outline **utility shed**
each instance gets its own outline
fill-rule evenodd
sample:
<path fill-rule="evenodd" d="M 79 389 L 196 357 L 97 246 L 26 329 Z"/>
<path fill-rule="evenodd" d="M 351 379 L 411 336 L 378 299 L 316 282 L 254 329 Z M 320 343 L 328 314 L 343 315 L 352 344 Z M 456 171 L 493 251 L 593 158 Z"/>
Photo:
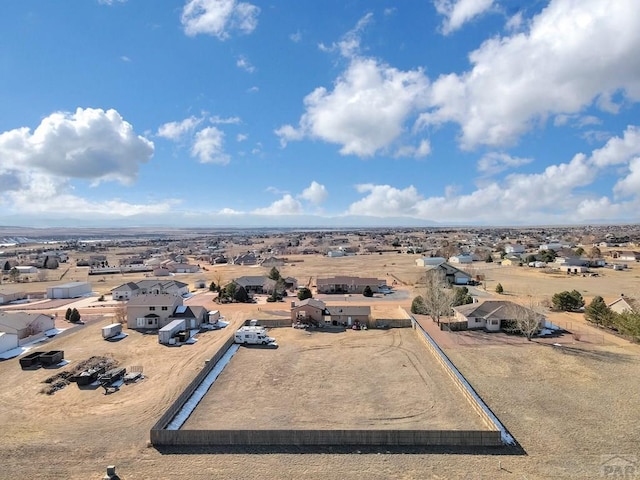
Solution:
<path fill-rule="evenodd" d="M 71 282 L 68 283 L 50 287 L 47 288 L 47 298 L 52 299 L 58 299 L 77 298 L 91 293 L 92 291 L 91 284 L 87 282 Z"/>

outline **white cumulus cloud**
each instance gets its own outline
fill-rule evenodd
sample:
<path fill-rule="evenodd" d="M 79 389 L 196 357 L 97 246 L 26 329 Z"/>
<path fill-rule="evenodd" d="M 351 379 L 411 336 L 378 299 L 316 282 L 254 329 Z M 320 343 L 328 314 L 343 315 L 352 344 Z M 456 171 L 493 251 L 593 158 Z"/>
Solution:
<path fill-rule="evenodd" d="M 434 5 L 437 12 L 445 17 L 442 26 L 442 30 L 445 35 L 453 32 L 459 29 L 466 23 L 476 18 L 491 9 L 494 5 L 493 0 L 435 0 Z"/>
<path fill-rule="evenodd" d="M 116 110 L 88 109 L 78 108 L 74 113 L 64 112 L 57 112 L 45 117 L 33 132 L 25 127 L 0 133 L 0 172 L 39 172 L 51 176 L 86 179 L 96 182 L 107 180 L 116 180 L 124 184 L 131 184 L 137 177 L 140 164 L 149 161 L 154 151 L 154 143 L 135 133 L 132 126 L 122 118 Z"/>
<path fill-rule="evenodd" d="M 379 150 L 386 148 L 402 134 L 409 115 L 424 103 L 428 82 L 422 70 L 401 71 L 373 59 L 355 58 L 344 73 L 336 80 L 333 90 L 330 91 L 323 87 L 318 87 L 304 99 L 305 111 L 300 120 L 298 128 L 286 124 L 274 132 L 280 137 L 281 144 L 306 137 L 316 138 L 341 145 L 340 153 L 344 155 L 352 154 L 362 157 L 372 156 Z"/>
<path fill-rule="evenodd" d="M 517 167 L 531 163 L 534 159 L 526 158 L 514 157 L 502 152 L 490 152 L 485 155 L 479 160 L 477 165 L 478 171 L 488 175 L 493 175 L 508 169 Z"/>
<path fill-rule="evenodd" d="M 254 73 L 256 69 L 255 68 L 248 59 L 244 56 L 239 56 L 236 62 L 236 66 L 241 69 L 249 73 Z"/>
<path fill-rule="evenodd" d="M 252 213 L 260 215 L 298 215 L 302 213 L 303 209 L 301 203 L 289 194 L 285 194 L 281 199 L 275 201 L 267 207 L 255 209 Z"/>
<path fill-rule="evenodd" d="M 461 143 L 464 148 L 472 148 L 481 144 L 496 146 L 512 144 L 524 133 L 544 123 L 548 117 L 560 114 L 576 114 L 593 105 L 608 111 L 615 111 L 614 97 L 629 101 L 640 101 L 640 57 L 637 53 L 640 46 L 640 3 L 635 0 L 551 0 L 548 6 L 529 22 L 525 31 L 508 36 L 491 38 L 470 54 L 471 70 L 463 73 L 442 75 L 433 82 L 430 97 L 430 108 L 422 115 L 417 125 L 435 125 L 447 122 L 456 122 L 461 126 Z"/>
<path fill-rule="evenodd" d="M 98 201 L 86 199 L 76 195 L 73 181 L 87 181 L 94 186 L 103 181 L 116 181 L 129 186 L 137 179 L 139 166 L 153 158 L 154 146 L 151 141 L 135 133 L 131 124 L 125 121 L 117 111 L 88 108 L 79 108 L 74 112 L 56 112 L 44 118 L 33 132 L 27 127 L 20 128 L 0 133 L 0 202 L 5 213 L 14 213 L 35 218 L 63 218 L 69 216 L 94 220 L 97 215 L 106 218 L 118 218 L 143 214 L 155 214 L 168 213 L 177 202 L 173 199 L 146 205 L 128 202 L 118 199 L 110 199 Z"/>
<path fill-rule="evenodd" d="M 191 151 L 192 156 L 198 158 L 201 163 L 214 163 L 224 165 L 229 164 L 230 158 L 224 151 L 224 132 L 215 127 L 206 127 L 196 133 L 193 145 Z"/>
<path fill-rule="evenodd" d="M 324 202 L 328 198 L 328 193 L 324 185 L 320 184 L 314 180 L 308 187 L 304 189 L 299 197 L 310 202 L 313 204 L 318 205 Z"/>
<path fill-rule="evenodd" d="M 185 33 L 190 36 L 201 34 L 206 34 L 214 36 L 221 40 L 225 40 L 230 37 L 230 31 L 237 31 L 244 34 L 252 33 L 257 26 L 260 8 L 252 4 L 233 0 L 190 0 L 184 5 L 181 20 Z"/>
<path fill-rule="evenodd" d="M 384 217 L 407 216 L 446 223 L 461 222 L 495 224 L 549 224 L 597 221 L 632 221 L 637 218 L 640 207 L 640 140 L 636 126 L 629 126 L 621 136 L 610 138 L 604 146 L 588 154 L 578 153 L 568 162 L 551 165 L 536 173 L 510 174 L 502 179 L 491 179 L 469 193 L 464 193 L 455 188 L 444 187 L 444 195 L 425 197 L 413 186 L 399 188 L 389 185 L 364 184 L 355 187 L 364 196 L 349 206 L 346 213 L 369 216 Z M 479 170 L 489 173 L 529 163 L 530 159 L 517 158 L 500 153 L 493 153 L 483 157 L 479 163 Z M 604 172 L 616 174 L 619 178 L 613 187 L 610 195 L 595 195 L 585 190 L 597 182 Z"/>
<path fill-rule="evenodd" d="M 157 135 L 161 137 L 176 141 L 180 139 L 185 135 L 192 132 L 203 120 L 203 118 L 199 118 L 192 116 L 179 122 L 177 121 L 165 123 L 158 128 Z"/>

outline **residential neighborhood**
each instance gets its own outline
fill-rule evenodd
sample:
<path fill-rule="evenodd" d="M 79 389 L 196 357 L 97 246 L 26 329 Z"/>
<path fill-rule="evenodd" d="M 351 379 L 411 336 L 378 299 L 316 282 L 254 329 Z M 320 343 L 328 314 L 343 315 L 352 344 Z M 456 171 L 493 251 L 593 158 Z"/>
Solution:
<path fill-rule="evenodd" d="M 282 389 L 280 383 L 295 380 L 304 391 L 353 391 L 353 398 L 376 397 L 368 409 L 382 408 L 398 419 L 409 409 L 431 402 L 429 395 L 449 389 L 457 414 L 446 413 L 444 403 L 421 414 L 425 420 L 408 424 L 415 428 L 450 428 L 462 419 L 461 410 L 476 416 L 478 405 L 469 403 L 471 396 L 446 383 L 461 373 L 472 386 L 509 394 L 498 402 L 491 394 L 479 399 L 498 412 L 507 439 L 516 434 L 519 441 L 532 442 L 528 427 L 519 423 L 518 415 L 548 416 L 547 409 L 528 411 L 517 395 L 557 392 L 556 381 L 531 386 L 521 368 L 523 355 L 538 375 L 550 377 L 593 401 L 604 400 L 600 391 L 576 382 L 594 370 L 592 363 L 604 351 L 613 356 L 621 348 L 630 356 L 636 342 L 632 328 L 640 292 L 634 275 L 638 268 L 633 252 L 640 248 L 640 230 L 608 227 L 555 228 L 381 229 L 322 231 L 238 231 L 125 235 L 101 231 L 94 242 L 80 243 L 72 239 L 47 240 L 48 252 L 64 252 L 54 269 L 31 264 L 41 248 L 38 239 L 3 237 L 0 253 L 3 268 L 0 287 L 0 359 L 3 377 L 42 389 L 24 373 L 65 371 L 96 356 L 123 359 L 138 380 L 104 392 L 105 399 L 115 395 L 132 408 L 131 414 L 152 424 L 186 395 L 191 383 L 204 376 L 232 342 L 239 350 L 230 361 L 226 377 L 241 384 L 215 383 L 195 409 L 215 408 L 203 417 L 211 420 L 226 403 L 215 403 L 248 383 L 255 386 L 243 398 L 256 394 L 278 419 L 296 405 L 296 388 Z M 570 410 L 578 397 L 568 393 L 561 421 L 590 435 L 579 410 Z M 65 388 L 51 395 L 79 406 L 89 402 L 86 389 Z M 38 368 L 10 368 L 30 362 L 29 355 L 63 359 L 56 365 Z M 349 409 L 339 417 L 359 430 L 379 423 L 355 418 L 359 409 Z M 150 410 L 134 407 L 137 397 L 169 399 Z M 625 369 L 627 377 L 636 364 L 631 360 L 597 365 L 599 369 Z M 96 419 L 81 414 L 76 424 L 89 439 Z M 223 417 L 242 432 L 242 418 L 226 410 Z M 396 412 L 398 391 L 405 398 L 421 397 Z M 408 374 L 416 375 L 410 390 L 395 382 Z M 442 370 L 448 363 L 429 342 L 441 349 L 459 374 Z M 539 419 L 549 435 L 561 419 L 556 416 L 549 423 Z M 573 357 L 577 362 L 578 376 L 562 363 Z M 331 435 L 333 422 L 312 420 Z M 420 386 L 441 374 L 439 388 Z M 266 418 L 265 431 L 278 427 Z M 632 410 L 620 413 L 633 421 Z M 142 438 L 134 427 L 131 438 Z M 472 418 L 463 428 L 474 428 Z M 393 429 L 397 420 L 386 420 Z M 142 437 L 157 435 L 146 430 Z M 196 410 L 190 422 L 200 418 Z"/>

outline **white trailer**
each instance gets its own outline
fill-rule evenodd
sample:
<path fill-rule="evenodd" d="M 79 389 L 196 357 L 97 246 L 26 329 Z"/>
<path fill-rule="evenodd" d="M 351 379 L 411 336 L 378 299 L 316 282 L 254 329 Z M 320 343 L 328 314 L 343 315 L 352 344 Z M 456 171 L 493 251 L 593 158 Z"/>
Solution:
<path fill-rule="evenodd" d="M 260 344 L 267 345 L 275 342 L 274 338 L 268 336 L 265 327 L 253 326 L 245 326 L 237 330 L 234 337 L 235 343 L 242 344 Z"/>
<path fill-rule="evenodd" d="M 171 343 L 171 339 L 175 337 L 178 332 L 186 330 L 186 324 L 184 319 L 176 319 L 171 322 L 164 327 L 160 329 L 158 333 L 158 337 L 159 343 L 167 345 Z"/>
<path fill-rule="evenodd" d="M 113 337 L 121 333 L 122 331 L 122 325 L 119 323 L 113 323 L 102 328 L 102 335 L 104 339 L 108 339 Z"/>

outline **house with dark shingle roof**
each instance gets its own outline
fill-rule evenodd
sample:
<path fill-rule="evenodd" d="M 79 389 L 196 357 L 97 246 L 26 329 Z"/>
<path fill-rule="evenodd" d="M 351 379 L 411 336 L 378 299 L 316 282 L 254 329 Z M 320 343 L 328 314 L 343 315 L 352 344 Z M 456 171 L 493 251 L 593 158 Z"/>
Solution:
<path fill-rule="evenodd" d="M 475 303 L 453 307 L 454 315 L 456 321 L 463 322 L 467 322 L 467 329 L 483 329 L 495 332 L 501 330 L 506 322 L 512 322 L 524 317 L 526 315 L 537 314 L 529 309 L 516 303 L 510 301 L 494 300 L 487 300 L 480 303 Z M 541 326 L 544 324 L 545 317 L 538 313 Z"/>
<path fill-rule="evenodd" d="M 276 281 L 266 276 L 243 276 L 234 280 L 235 284 L 242 287 L 250 294 L 271 294 L 275 287 Z"/>
<path fill-rule="evenodd" d="M 320 294 L 362 294 L 368 285 L 374 293 L 377 291 L 379 285 L 386 285 L 386 280 L 382 279 L 344 276 L 336 276 L 338 277 L 322 278 L 317 278 L 316 283 L 317 292 Z"/>
<path fill-rule="evenodd" d="M 370 324 L 371 314 L 371 308 L 368 306 L 358 306 L 346 305 L 328 306 L 321 300 L 311 298 L 300 301 L 291 303 L 291 317 L 292 323 L 298 322 L 317 326 L 322 325 L 346 326 L 358 323 L 366 325 Z"/>

